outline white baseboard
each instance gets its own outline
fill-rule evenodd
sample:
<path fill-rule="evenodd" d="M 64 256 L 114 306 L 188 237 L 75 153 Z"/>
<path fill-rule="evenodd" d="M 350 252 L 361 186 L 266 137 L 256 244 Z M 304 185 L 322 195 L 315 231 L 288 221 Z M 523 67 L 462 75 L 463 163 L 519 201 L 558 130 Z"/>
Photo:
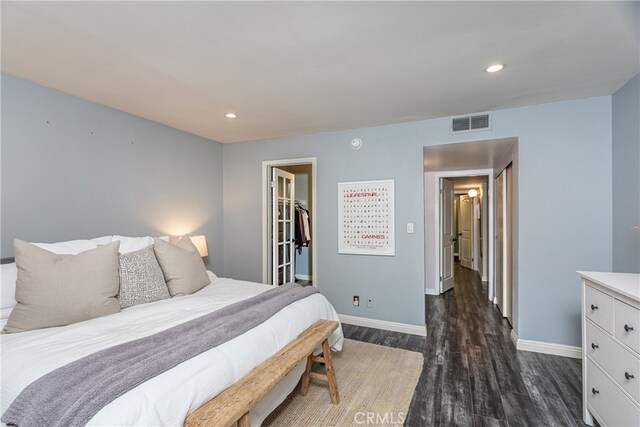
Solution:
<path fill-rule="evenodd" d="M 343 323 L 353 325 L 366 327 L 385 330 L 398 332 L 422 336 L 426 336 L 427 333 L 426 326 L 421 326 L 387 321 L 367 318 L 355 316 L 339 314 L 340 321 Z"/>
<path fill-rule="evenodd" d="M 512 329 L 510 334 L 511 340 L 516 348 L 517 349 L 518 338 L 516 333 L 514 329 Z"/>
<path fill-rule="evenodd" d="M 511 332 L 511 339 L 516 347 L 517 350 L 534 352 L 554 355 L 579 359 L 582 359 L 582 351 L 581 347 L 552 343 L 519 339 L 513 329 Z"/>
<path fill-rule="evenodd" d="M 425 295 L 432 295 L 436 296 L 440 294 L 439 293 L 437 290 L 431 289 L 425 289 Z"/>
<path fill-rule="evenodd" d="M 301 280 L 305 280 L 310 281 L 312 280 L 312 276 L 308 275 L 299 274 L 295 274 L 295 278 Z"/>

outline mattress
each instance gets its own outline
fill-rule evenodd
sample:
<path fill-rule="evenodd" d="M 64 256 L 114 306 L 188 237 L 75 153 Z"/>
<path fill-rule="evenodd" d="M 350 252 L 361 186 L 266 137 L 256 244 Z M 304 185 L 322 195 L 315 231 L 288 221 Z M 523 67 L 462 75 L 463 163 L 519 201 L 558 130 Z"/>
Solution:
<path fill-rule="evenodd" d="M 98 426 L 132 426 L 181 425 L 188 414 L 234 383 L 293 339 L 319 319 L 340 320 L 334 309 L 322 294 L 313 294 L 286 307 L 265 322 L 234 339 L 184 362 L 122 395 L 99 411 L 88 424 Z M 3 413 L 19 393 L 32 382 L 48 372 L 94 352 L 119 344 L 147 336 L 269 290 L 272 286 L 211 276 L 214 280 L 211 284 L 194 294 L 132 307 L 115 314 L 67 326 L 0 336 L 1 361 L 1 409 Z M 258 425 L 295 388 L 304 368 L 303 362 L 251 410 L 252 425 Z M 340 351 L 343 343 L 342 329 L 338 328 L 329 339 L 332 349 Z"/>

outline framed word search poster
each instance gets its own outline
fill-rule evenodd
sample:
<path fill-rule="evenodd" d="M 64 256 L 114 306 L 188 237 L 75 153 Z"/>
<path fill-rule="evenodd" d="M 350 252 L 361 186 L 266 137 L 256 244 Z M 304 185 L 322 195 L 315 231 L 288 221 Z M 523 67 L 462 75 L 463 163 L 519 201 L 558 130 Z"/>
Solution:
<path fill-rule="evenodd" d="M 391 256 L 395 256 L 394 209 L 394 180 L 381 180 L 377 181 L 347 182 L 338 183 L 339 233 L 339 254 L 353 254 Z"/>

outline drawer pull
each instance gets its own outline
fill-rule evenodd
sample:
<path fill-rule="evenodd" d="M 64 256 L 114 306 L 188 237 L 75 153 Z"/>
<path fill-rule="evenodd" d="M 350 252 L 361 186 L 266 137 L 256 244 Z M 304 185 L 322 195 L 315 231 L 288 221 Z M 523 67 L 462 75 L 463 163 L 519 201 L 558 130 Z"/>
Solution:
<path fill-rule="evenodd" d="M 595 396 L 595 394 L 599 394 L 599 390 L 598 390 L 594 388 L 592 388 L 592 392 Z"/>
<path fill-rule="evenodd" d="M 625 323 L 624 328 L 626 332 L 632 331 L 635 329 L 631 326 L 629 326 L 626 324 Z"/>
<path fill-rule="evenodd" d="M 591 310 L 597 310 L 598 308 L 599 307 L 593 304 L 591 304 Z"/>
<path fill-rule="evenodd" d="M 635 378 L 633 374 L 629 374 L 628 372 L 625 372 L 625 377 L 627 380 Z"/>
<path fill-rule="evenodd" d="M 591 346 L 594 351 L 595 349 L 599 348 L 599 345 L 595 344 L 596 343 L 592 343 Z"/>

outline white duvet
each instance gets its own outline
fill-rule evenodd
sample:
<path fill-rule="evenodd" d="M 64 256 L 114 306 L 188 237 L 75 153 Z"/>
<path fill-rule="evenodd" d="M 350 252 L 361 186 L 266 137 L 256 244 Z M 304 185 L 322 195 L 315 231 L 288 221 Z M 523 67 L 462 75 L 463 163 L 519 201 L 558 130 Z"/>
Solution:
<path fill-rule="evenodd" d="M 235 382 L 286 344 L 319 319 L 338 320 L 338 315 L 323 295 L 315 294 L 286 307 L 267 321 L 237 338 L 190 359 L 124 394 L 105 407 L 92 418 L 89 425 L 150 426 L 181 425 L 188 414 Z M 132 307 L 115 314 L 67 326 L 0 336 L 1 352 L 1 409 L 3 413 L 19 393 L 32 382 L 47 373 L 68 363 L 105 348 L 147 336 L 271 289 L 271 286 L 210 276 L 215 279 L 211 284 L 195 294 Z M 301 364 L 251 410 L 252 425 L 258 425 L 292 391 L 300 377 L 304 366 Z M 340 327 L 329 339 L 333 350 L 341 350 L 343 341 L 342 331 Z"/>

